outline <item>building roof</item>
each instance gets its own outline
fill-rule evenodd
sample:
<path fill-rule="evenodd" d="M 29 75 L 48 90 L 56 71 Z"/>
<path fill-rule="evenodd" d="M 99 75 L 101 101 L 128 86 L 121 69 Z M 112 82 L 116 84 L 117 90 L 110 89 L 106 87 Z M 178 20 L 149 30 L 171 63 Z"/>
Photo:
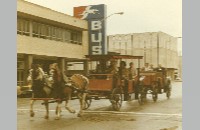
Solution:
<path fill-rule="evenodd" d="M 38 19 L 43 21 L 47 21 L 47 19 L 49 23 L 55 23 L 65 25 L 70 28 L 70 27 L 76 29 L 87 30 L 88 28 L 88 22 L 85 20 L 80 19 L 57 11 L 55 11 L 51 9 L 35 4 L 22 0 L 18 0 L 17 3 L 17 15 L 23 17 L 31 19 Z"/>
<path fill-rule="evenodd" d="M 86 55 L 86 57 L 88 60 L 95 61 L 104 60 L 108 60 L 106 61 L 113 59 L 142 59 L 143 57 L 144 56 L 139 56 L 125 55 Z"/>

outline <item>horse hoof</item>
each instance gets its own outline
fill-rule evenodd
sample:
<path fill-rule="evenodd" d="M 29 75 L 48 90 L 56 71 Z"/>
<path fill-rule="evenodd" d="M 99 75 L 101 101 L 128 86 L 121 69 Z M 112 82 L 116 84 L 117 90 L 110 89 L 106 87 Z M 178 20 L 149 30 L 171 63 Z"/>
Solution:
<path fill-rule="evenodd" d="M 56 117 L 55 120 L 59 120 L 60 118 L 61 117 Z"/>
<path fill-rule="evenodd" d="M 82 117 L 82 114 L 78 113 L 77 117 Z"/>
<path fill-rule="evenodd" d="M 35 113 L 34 115 L 34 112 L 31 112 L 30 115 L 32 117 L 34 117 Z"/>
<path fill-rule="evenodd" d="M 67 110 L 71 113 L 75 114 L 76 112 L 76 111 L 67 107 L 64 108 Z"/>
<path fill-rule="evenodd" d="M 77 112 L 74 110 L 72 110 L 69 112 L 75 114 Z"/>
<path fill-rule="evenodd" d="M 48 119 L 49 119 L 49 116 L 46 116 L 43 118 Z"/>

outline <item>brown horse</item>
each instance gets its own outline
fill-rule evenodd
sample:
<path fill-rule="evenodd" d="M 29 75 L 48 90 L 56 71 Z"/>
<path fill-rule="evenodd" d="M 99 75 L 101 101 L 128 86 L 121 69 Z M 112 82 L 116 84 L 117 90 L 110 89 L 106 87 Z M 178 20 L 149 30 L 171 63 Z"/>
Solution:
<path fill-rule="evenodd" d="M 82 116 L 82 111 L 84 108 L 86 95 L 85 90 L 87 90 L 87 89 L 89 82 L 87 78 L 85 76 L 77 74 L 73 75 L 68 81 L 64 80 L 66 77 L 62 74 L 58 68 L 57 64 L 53 64 L 51 69 L 50 72 L 50 76 L 44 75 L 43 75 L 43 80 L 37 77 L 42 77 L 40 74 L 43 74 L 39 71 L 43 70 L 41 68 L 37 67 L 33 67 L 33 68 L 28 79 L 32 81 L 32 88 L 33 92 L 31 101 L 30 102 L 30 116 L 33 117 L 34 115 L 33 109 L 33 105 L 36 100 L 44 100 L 44 103 L 46 110 L 45 120 L 49 118 L 49 100 L 53 98 L 56 103 L 57 101 L 56 112 L 56 119 L 60 119 L 61 107 L 62 100 L 63 101 L 65 101 L 65 108 L 71 113 L 75 113 L 75 110 L 69 107 L 69 101 L 71 98 L 74 89 L 79 90 L 78 92 L 78 96 L 80 103 L 80 110 L 78 114 L 78 116 Z"/>

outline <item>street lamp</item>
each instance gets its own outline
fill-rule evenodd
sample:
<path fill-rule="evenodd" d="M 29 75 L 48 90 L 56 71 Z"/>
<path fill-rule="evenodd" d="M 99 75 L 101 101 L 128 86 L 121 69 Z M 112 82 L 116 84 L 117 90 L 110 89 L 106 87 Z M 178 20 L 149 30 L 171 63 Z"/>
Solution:
<path fill-rule="evenodd" d="M 182 41 L 180 40 L 176 41 L 178 42 L 178 46 L 179 47 L 182 47 Z M 182 55 L 182 48 L 180 51 L 179 48 L 178 49 L 178 55 Z M 182 39 L 182 37 L 175 37 L 178 39 Z"/>
<path fill-rule="evenodd" d="M 111 14 L 104 18 L 100 20 L 101 24 L 102 24 L 102 22 L 106 20 L 108 18 L 112 16 L 117 14 L 122 15 L 125 13 L 123 12 L 119 12 Z M 107 44 L 107 51 L 109 47 L 108 44 L 107 42 Z M 99 29 L 99 33 L 101 33 L 101 29 Z M 101 44 L 101 40 L 99 43 L 99 47 Z M 108 40 L 107 41 L 108 43 Z"/>
<path fill-rule="evenodd" d="M 146 41 L 144 41 L 144 65 L 146 62 Z"/>
<path fill-rule="evenodd" d="M 117 12 L 119 13 L 115 13 L 111 14 L 108 16 L 102 19 L 101 22 L 105 20 L 113 15 L 117 14 L 122 15 L 125 13 L 123 12 Z"/>

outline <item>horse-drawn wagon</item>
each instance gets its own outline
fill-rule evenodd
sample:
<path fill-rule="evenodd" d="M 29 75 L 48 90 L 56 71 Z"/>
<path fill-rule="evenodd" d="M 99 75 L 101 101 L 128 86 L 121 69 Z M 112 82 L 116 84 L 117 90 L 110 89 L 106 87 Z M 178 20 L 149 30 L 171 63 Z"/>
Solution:
<path fill-rule="evenodd" d="M 95 100 L 102 99 L 109 99 L 111 103 L 114 110 L 120 110 L 123 101 L 126 101 L 137 98 L 136 88 L 137 82 L 139 75 L 137 75 L 134 79 L 130 78 L 132 79 L 126 78 L 128 79 L 123 78 L 121 74 L 119 73 L 120 69 L 120 67 L 118 73 L 114 73 L 111 71 L 107 71 L 108 66 L 108 62 L 115 62 L 114 64 L 118 62 L 119 63 L 123 60 L 129 60 L 134 61 L 132 60 L 137 60 L 138 66 L 138 70 L 139 72 L 140 65 L 140 61 L 143 57 L 144 56 L 140 56 L 120 55 L 87 55 L 86 57 L 91 67 L 95 65 L 95 61 L 96 63 L 96 68 L 98 69 L 91 71 L 90 69 L 88 77 L 89 81 L 88 92 L 86 99 L 91 103 L 91 99 L 97 99 Z"/>
<path fill-rule="evenodd" d="M 42 81 L 35 81 L 35 86 L 39 89 L 38 91 L 35 87 L 35 91 L 31 100 L 31 108 L 30 112 L 31 116 L 34 116 L 33 108 L 33 104 L 35 100 L 44 100 L 44 104 L 46 108 L 46 114 L 45 118 L 48 118 L 48 104 L 48 100 L 52 100 L 58 103 L 56 109 L 57 119 L 60 119 L 61 105 L 62 100 L 66 101 L 65 108 L 70 112 L 74 113 L 75 111 L 68 106 L 68 100 L 80 98 L 80 110 L 78 116 L 81 116 L 83 109 L 89 108 L 93 99 L 97 100 L 100 99 L 109 99 L 112 106 L 114 110 L 120 110 L 123 101 L 127 101 L 137 99 L 141 105 L 144 103 L 147 94 L 152 94 L 153 100 L 156 101 L 159 93 L 166 93 L 167 98 L 169 98 L 171 94 L 171 81 L 166 75 L 165 71 L 160 71 L 160 68 L 156 70 L 152 71 L 141 71 L 140 66 L 140 61 L 144 56 L 119 55 L 86 55 L 86 59 L 82 60 L 83 65 L 82 66 L 82 71 L 78 70 L 66 70 L 66 74 L 71 78 L 68 82 L 62 81 L 60 85 L 55 84 L 57 79 L 63 79 L 64 80 L 65 75 L 63 75 L 63 78 L 60 78 L 62 75 L 58 75 L 59 70 L 54 69 L 54 75 L 51 76 L 55 78 L 53 81 L 55 85 L 53 89 L 48 87 L 52 85 L 44 84 L 37 85 Z M 134 77 L 132 76 L 126 76 L 126 61 L 138 63 L 137 68 L 137 73 Z M 58 94 L 58 98 L 51 98 L 53 93 Z M 42 92 L 44 96 L 40 97 L 35 95 L 40 94 L 36 92 Z M 61 90 L 60 92 L 56 93 L 56 89 Z M 121 63 L 119 67 L 117 67 L 117 63 Z M 41 69 L 35 69 L 36 72 Z M 60 95 L 61 93 L 64 97 L 64 98 Z M 72 60 L 71 62 L 76 61 Z M 127 73 L 130 75 L 130 72 Z M 77 61 L 81 62 L 81 60 Z M 64 86 L 62 87 L 62 83 Z M 57 88 L 60 86 L 61 88 Z"/>
<path fill-rule="evenodd" d="M 152 71 L 148 71 L 140 72 L 140 77 L 138 83 L 138 93 L 139 91 L 138 102 L 141 104 L 143 104 L 146 98 L 147 93 L 148 94 L 152 94 L 152 98 L 154 102 L 156 102 L 158 98 L 158 94 L 166 93 L 166 97 L 169 99 L 171 95 L 171 79 L 165 75 L 167 70 L 163 69 L 156 69 Z"/>

